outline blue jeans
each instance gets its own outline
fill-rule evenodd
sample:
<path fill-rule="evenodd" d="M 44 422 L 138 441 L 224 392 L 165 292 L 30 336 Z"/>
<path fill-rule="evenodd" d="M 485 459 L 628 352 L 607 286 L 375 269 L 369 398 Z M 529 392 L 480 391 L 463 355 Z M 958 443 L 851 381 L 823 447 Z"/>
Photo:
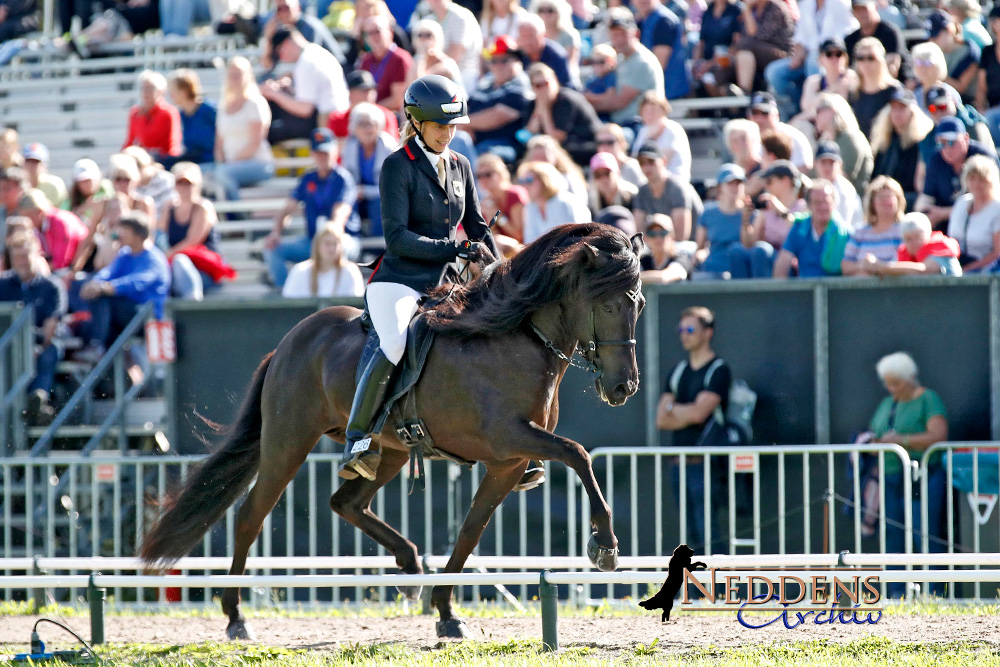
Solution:
<path fill-rule="evenodd" d="M 791 58 L 784 58 L 772 62 L 764 69 L 764 75 L 776 99 L 782 120 L 787 120 L 799 113 L 804 81 L 806 77 L 820 72 L 818 64 L 815 60 L 807 58 L 801 67 L 795 69 L 791 68 Z"/>
<path fill-rule="evenodd" d="M 1000 106 L 988 109 L 984 114 L 986 121 L 995 145 L 1000 145 Z"/>
<path fill-rule="evenodd" d="M 204 297 L 204 283 L 201 273 L 197 270 L 189 257 L 178 252 L 171 260 L 171 294 L 175 297 L 189 300 L 202 301 Z"/>
<path fill-rule="evenodd" d="M 206 172 L 211 173 L 214 181 L 223 188 L 226 200 L 231 201 L 239 199 L 239 189 L 257 184 L 272 177 L 274 173 L 274 163 L 255 160 L 242 160 L 225 163 L 217 163 L 211 167 L 204 165 Z"/>
<path fill-rule="evenodd" d="M 59 357 L 59 352 L 57 347 L 51 343 L 38 354 L 36 361 L 36 374 L 28 388 L 28 392 L 32 392 L 39 389 L 50 392 L 53 384 L 55 372 Z"/>
<path fill-rule="evenodd" d="M 738 245 L 734 245 L 729 250 L 731 279 L 762 278 L 772 278 L 775 251 L 772 245 L 763 241 L 755 242 L 754 247 L 748 248 Z"/>
<path fill-rule="evenodd" d="M 208 23 L 211 19 L 208 0 L 160 0 L 159 10 L 163 35 L 176 35 L 187 36 L 192 23 Z"/>
<path fill-rule="evenodd" d="M 928 517 L 929 553 L 944 553 L 947 549 L 946 485 L 947 481 L 945 468 L 939 464 L 930 466 L 928 473 Z M 887 553 L 905 553 L 905 530 L 903 529 L 905 500 L 903 493 L 903 472 L 886 475 L 885 486 L 886 548 Z M 921 504 L 920 500 L 912 500 L 912 545 L 914 553 L 921 553 L 923 545 Z M 897 598 L 903 597 L 905 589 L 904 583 L 887 583 L 887 596 Z M 940 596 L 945 594 L 945 584 L 940 582 L 930 584 L 930 593 Z M 916 495 L 920 483 L 914 482 L 913 490 Z M 887 569 L 903 569 L 898 566 L 891 566 Z"/>
<path fill-rule="evenodd" d="M 127 325 L 137 312 L 139 304 L 124 297 L 118 296 L 103 296 L 89 302 L 89 309 L 92 315 L 89 332 L 89 343 L 107 348 Z"/>
<path fill-rule="evenodd" d="M 311 252 L 311 240 L 307 237 L 302 237 L 297 239 L 283 242 L 273 249 L 265 252 L 265 257 L 273 284 L 280 289 L 284 284 L 288 274 L 287 263 L 298 263 L 309 259 Z"/>
<path fill-rule="evenodd" d="M 692 463 L 688 462 L 686 466 L 686 486 L 687 544 L 698 553 L 712 554 L 711 545 L 706 545 L 704 503 L 706 491 L 704 481 L 704 463 Z M 675 501 L 679 503 L 680 485 L 680 462 L 672 462 L 670 471 Z M 721 490 L 710 473 L 711 485 L 711 496 L 710 501 L 713 508 L 720 505 L 721 499 Z M 711 525 L 713 542 L 718 542 L 721 536 L 715 512 L 711 512 Z"/>

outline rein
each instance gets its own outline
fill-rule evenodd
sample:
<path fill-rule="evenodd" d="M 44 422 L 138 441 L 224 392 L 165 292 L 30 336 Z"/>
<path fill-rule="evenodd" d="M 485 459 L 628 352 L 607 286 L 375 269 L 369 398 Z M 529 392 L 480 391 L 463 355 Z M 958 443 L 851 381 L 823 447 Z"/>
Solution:
<path fill-rule="evenodd" d="M 529 326 L 545 347 L 549 350 L 559 359 L 574 367 L 594 373 L 600 377 L 604 372 L 596 363 L 599 358 L 599 346 L 636 346 L 636 339 L 600 340 L 597 335 L 595 310 L 592 306 L 590 313 L 591 337 L 584 345 L 577 344 L 571 355 L 567 355 L 547 336 L 533 322 L 529 321 Z M 635 287 L 625 293 L 634 303 L 638 304 L 641 287 L 641 280 Z M 583 362 L 573 359 L 578 354 L 584 358 Z"/>

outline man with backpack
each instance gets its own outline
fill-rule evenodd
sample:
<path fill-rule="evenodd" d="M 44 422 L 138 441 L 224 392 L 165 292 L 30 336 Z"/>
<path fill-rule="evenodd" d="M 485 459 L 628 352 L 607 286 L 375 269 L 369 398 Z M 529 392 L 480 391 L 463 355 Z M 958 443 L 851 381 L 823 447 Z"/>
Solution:
<path fill-rule="evenodd" d="M 686 308 L 682 313 L 678 330 L 682 346 L 688 354 L 688 359 L 679 363 L 668 378 L 656 413 L 656 424 L 659 429 L 673 431 L 673 446 L 688 448 L 706 446 L 723 446 L 740 442 L 730 443 L 725 417 L 732 385 L 732 373 L 728 364 L 717 357 L 711 346 L 715 325 L 713 312 L 704 306 Z M 686 460 L 686 490 L 688 543 L 702 553 L 712 553 L 711 545 L 705 543 L 705 526 L 704 499 L 706 491 L 704 480 L 704 462 L 702 456 L 688 456 Z M 722 501 L 722 486 L 711 473 L 711 505 L 718 506 Z M 671 471 L 675 493 L 679 494 L 679 465 L 674 465 Z M 713 541 L 721 537 L 713 517 L 712 529 Z"/>

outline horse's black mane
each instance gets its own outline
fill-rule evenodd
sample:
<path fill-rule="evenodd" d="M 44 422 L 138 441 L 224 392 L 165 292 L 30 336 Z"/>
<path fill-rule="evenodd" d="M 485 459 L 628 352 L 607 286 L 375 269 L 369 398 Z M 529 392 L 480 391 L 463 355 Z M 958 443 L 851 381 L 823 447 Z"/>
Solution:
<path fill-rule="evenodd" d="M 512 259 L 490 267 L 477 280 L 465 285 L 443 285 L 430 294 L 432 302 L 441 299 L 439 304 L 428 309 L 425 316 L 434 331 L 463 337 L 501 334 L 516 329 L 528 315 L 546 305 L 558 302 L 571 294 L 589 302 L 625 292 L 635 286 L 639 276 L 639 261 L 628 237 L 612 226 L 595 223 L 561 225 L 554 228 L 529 245 Z"/>

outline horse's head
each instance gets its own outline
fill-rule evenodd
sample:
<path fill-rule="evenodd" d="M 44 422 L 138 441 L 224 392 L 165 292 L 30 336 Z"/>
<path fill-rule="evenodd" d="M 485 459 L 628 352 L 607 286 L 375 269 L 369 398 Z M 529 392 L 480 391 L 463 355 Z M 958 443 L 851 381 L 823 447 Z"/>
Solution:
<path fill-rule="evenodd" d="M 572 333 L 596 374 L 595 385 L 601 399 L 613 406 L 621 405 L 638 390 L 639 380 L 635 340 L 637 319 L 646 301 L 640 290 L 638 253 L 642 247 L 642 238 L 640 233 L 629 239 L 613 228 L 608 228 L 611 233 L 605 232 L 581 242 L 575 250 L 581 271 L 575 296 L 563 302 L 567 326 L 573 327 Z"/>

